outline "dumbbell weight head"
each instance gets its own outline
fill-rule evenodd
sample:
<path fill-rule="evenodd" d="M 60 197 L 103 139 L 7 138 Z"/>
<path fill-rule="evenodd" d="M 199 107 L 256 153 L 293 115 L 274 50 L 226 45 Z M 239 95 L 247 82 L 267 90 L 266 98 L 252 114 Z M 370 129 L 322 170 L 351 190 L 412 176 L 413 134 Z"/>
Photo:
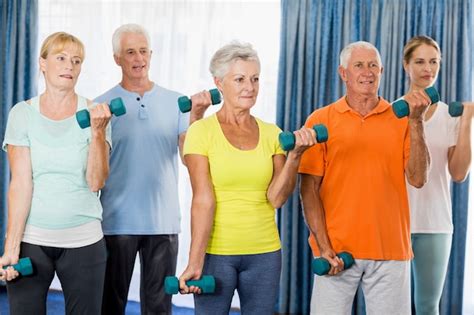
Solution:
<path fill-rule="evenodd" d="M 30 258 L 26 257 L 27 258 L 23 258 L 19 259 L 18 263 L 11 266 L 15 269 L 15 270 L 23 276 L 27 276 L 32 274 L 33 272 L 33 268 L 32 263 Z M 3 269 L 5 269 L 9 266 L 4 266 Z"/>
<path fill-rule="evenodd" d="M 462 102 L 451 102 L 449 105 L 448 110 L 451 117 L 458 117 L 462 115 L 463 113 L 463 109 L 464 107 Z"/>
<path fill-rule="evenodd" d="M 208 275 L 204 275 L 198 280 L 190 280 L 186 281 L 186 286 L 196 286 L 200 288 L 202 293 L 213 293 L 215 290 L 215 277 Z M 165 278 L 165 292 L 170 295 L 179 293 L 179 281 L 177 277 L 169 276 Z"/>
<path fill-rule="evenodd" d="M 125 114 L 126 112 L 126 108 L 121 98 L 115 98 L 110 101 L 109 106 L 109 111 L 116 116 L 120 116 Z M 76 115 L 76 119 L 79 125 L 82 129 L 89 127 L 90 127 L 90 114 L 88 110 L 87 109 L 83 109 L 83 110 L 77 112 Z"/>
<path fill-rule="evenodd" d="M 329 270 L 330 270 L 331 266 L 327 260 L 324 258 L 320 257 L 315 259 L 312 262 L 312 272 L 320 276 L 328 274 Z M 354 260 L 352 255 L 350 253 L 346 252 L 341 252 L 336 255 L 343 260 L 344 264 L 344 270 L 348 269 L 349 268 L 354 264 Z"/>
<path fill-rule="evenodd" d="M 187 96 L 182 96 L 178 98 L 178 106 L 181 112 L 185 113 L 190 111 L 192 107 L 192 103 L 190 98 Z M 218 89 L 210 89 L 209 92 L 211 96 L 211 101 L 212 105 L 219 104 L 221 101 L 221 95 Z"/>
<path fill-rule="evenodd" d="M 401 99 L 392 104 L 392 109 L 395 114 L 398 118 L 400 118 L 408 116 L 410 112 L 408 103 L 405 100 Z M 439 102 L 440 98 L 439 94 L 435 88 L 434 87 L 430 87 L 425 89 L 425 93 L 429 96 L 430 99 L 432 104 Z"/>
<path fill-rule="evenodd" d="M 293 149 L 295 145 L 295 137 L 293 133 L 288 131 L 284 131 L 286 132 L 281 132 L 279 135 L 279 142 L 281 147 L 284 151 L 288 151 Z M 317 124 L 313 126 L 313 128 L 316 134 L 316 141 L 319 143 L 326 142 L 328 139 L 328 132 L 326 127 L 322 124 Z"/>

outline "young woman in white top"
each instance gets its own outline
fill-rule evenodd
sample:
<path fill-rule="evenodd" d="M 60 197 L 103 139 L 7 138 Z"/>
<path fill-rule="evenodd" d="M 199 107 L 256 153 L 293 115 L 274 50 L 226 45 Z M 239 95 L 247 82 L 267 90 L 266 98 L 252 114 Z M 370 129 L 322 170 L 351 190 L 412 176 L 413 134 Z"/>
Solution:
<path fill-rule="evenodd" d="M 444 284 L 451 247 L 453 229 L 450 186 L 451 181 L 462 182 L 467 177 L 471 161 L 471 127 L 474 105 L 465 102 L 463 114 L 460 118 L 452 118 L 448 112 L 448 105 L 439 101 L 428 109 L 425 116 L 425 134 L 431 157 L 431 168 L 427 182 L 420 190 L 407 184 L 411 217 L 411 231 L 414 256 L 412 263 L 412 270 L 415 290 L 414 297 L 417 314 L 439 314 L 439 304 Z M 409 91 L 424 89 L 431 86 L 435 83 L 440 69 L 441 55 L 439 46 L 432 38 L 425 36 L 416 36 L 409 40 L 404 49 L 404 68 L 410 80 Z"/>

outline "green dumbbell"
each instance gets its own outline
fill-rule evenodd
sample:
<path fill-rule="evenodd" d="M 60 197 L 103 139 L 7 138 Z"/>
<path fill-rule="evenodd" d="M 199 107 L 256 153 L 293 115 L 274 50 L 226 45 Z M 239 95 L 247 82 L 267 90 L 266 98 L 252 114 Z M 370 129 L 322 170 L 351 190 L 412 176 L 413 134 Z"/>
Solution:
<path fill-rule="evenodd" d="M 190 98 L 186 96 L 182 96 L 178 98 L 178 104 L 179 108 L 182 113 L 185 113 L 190 111 L 192 107 L 192 103 Z M 211 96 L 212 105 L 219 104 L 221 101 L 221 95 L 218 89 L 210 89 L 209 92 Z"/>
<path fill-rule="evenodd" d="M 124 104 L 121 98 L 115 98 L 110 101 L 109 106 L 110 112 L 116 116 L 120 116 L 125 114 L 126 113 L 126 109 Z M 79 125 L 82 129 L 89 127 L 90 127 L 90 115 L 88 110 L 87 109 L 83 109 L 83 110 L 77 112 L 76 115 L 76 119 Z"/>
<path fill-rule="evenodd" d="M 331 266 L 327 260 L 324 258 L 321 257 L 314 259 L 312 263 L 312 272 L 320 276 L 328 274 L 329 270 L 330 270 Z M 353 257 L 350 253 L 346 252 L 342 252 L 336 255 L 343 260 L 344 264 L 344 270 L 349 268 L 353 265 L 354 261 Z"/>
<path fill-rule="evenodd" d="M 195 286 L 201 288 L 202 293 L 214 293 L 215 289 L 215 278 L 209 275 L 205 275 L 199 280 L 190 280 L 186 281 L 186 286 Z M 165 292 L 170 295 L 179 293 L 179 281 L 177 277 L 171 276 L 167 276 L 164 283 L 165 285 Z"/>
<path fill-rule="evenodd" d="M 408 116 L 410 112 L 408 103 L 405 100 L 401 99 L 392 104 L 392 109 L 395 114 L 398 118 L 400 118 Z M 440 98 L 440 97 L 437 91 L 434 87 L 429 87 L 424 90 L 429 97 L 431 101 L 432 104 L 439 102 Z"/>
<path fill-rule="evenodd" d="M 27 257 L 28 258 L 23 258 L 19 259 L 18 263 L 10 266 L 23 276 L 27 276 L 32 274 L 33 273 L 33 269 L 31 261 L 31 259 Z M 7 269 L 8 266 L 4 266 L 3 269 Z"/>
<path fill-rule="evenodd" d="M 464 104 L 461 102 L 451 102 L 449 105 L 449 106 L 448 110 L 451 117 L 458 117 L 462 115 L 463 114 Z"/>
<path fill-rule="evenodd" d="M 288 151 L 294 149 L 295 145 L 295 140 L 296 142 L 295 136 L 292 132 L 286 131 L 285 132 L 281 132 L 279 135 L 279 139 L 280 145 L 283 150 Z M 318 143 L 325 142 L 328 140 L 328 132 L 326 126 L 322 124 L 318 124 L 313 126 L 313 129 L 316 133 L 316 140 Z"/>

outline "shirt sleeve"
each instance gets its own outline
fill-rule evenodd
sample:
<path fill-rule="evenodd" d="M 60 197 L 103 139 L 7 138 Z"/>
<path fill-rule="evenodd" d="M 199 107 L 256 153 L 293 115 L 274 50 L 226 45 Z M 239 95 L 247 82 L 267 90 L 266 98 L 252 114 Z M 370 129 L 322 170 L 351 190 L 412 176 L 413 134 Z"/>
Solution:
<path fill-rule="evenodd" d="M 208 135 L 208 131 L 206 131 L 206 127 L 203 120 L 200 120 L 193 123 L 188 129 L 185 139 L 183 149 L 183 155 L 192 154 L 197 154 L 205 156 L 208 156 L 209 146 Z"/>
<path fill-rule="evenodd" d="M 300 173 L 313 175 L 318 176 L 324 176 L 325 172 L 325 165 L 327 146 L 327 141 L 322 143 L 317 143 L 311 147 L 306 150 L 302 155 L 300 163 L 298 172 Z M 313 113 L 310 117 L 309 115 L 304 127 L 311 128 L 316 124 L 321 123 Z M 329 137 L 328 142 L 331 141 Z M 328 129 L 330 128 L 325 124 Z"/>
<path fill-rule="evenodd" d="M 12 107 L 9 113 L 5 134 L 2 147 L 3 151 L 7 151 L 7 146 L 10 145 L 30 147 L 30 141 L 28 135 L 28 115 L 27 117 L 28 104 L 24 102 L 21 102 Z"/>
<path fill-rule="evenodd" d="M 454 146 L 457 144 L 457 140 L 459 135 L 460 119 L 460 117 L 455 117 L 457 118 L 452 118 L 450 119 L 449 128 L 449 147 Z"/>

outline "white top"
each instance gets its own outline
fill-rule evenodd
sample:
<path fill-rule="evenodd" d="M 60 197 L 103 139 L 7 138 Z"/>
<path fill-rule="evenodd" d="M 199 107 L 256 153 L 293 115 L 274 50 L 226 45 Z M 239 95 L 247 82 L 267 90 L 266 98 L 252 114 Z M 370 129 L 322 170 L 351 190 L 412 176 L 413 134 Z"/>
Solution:
<path fill-rule="evenodd" d="M 459 118 L 454 118 L 449 115 L 448 110 L 448 105 L 442 102 L 438 102 L 438 106 L 433 115 L 429 120 L 425 122 L 425 132 L 427 144 L 431 158 L 431 167 L 428 176 L 428 182 L 420 189 L 407 185 L 411 217 L 411 233 L 446 233 L 451 234 L 453 231 L 452 216 L 451 195 L 450 189 L 451 179 L 448 168 L 448 149 L 456 145 L 459 129 Z"/>

